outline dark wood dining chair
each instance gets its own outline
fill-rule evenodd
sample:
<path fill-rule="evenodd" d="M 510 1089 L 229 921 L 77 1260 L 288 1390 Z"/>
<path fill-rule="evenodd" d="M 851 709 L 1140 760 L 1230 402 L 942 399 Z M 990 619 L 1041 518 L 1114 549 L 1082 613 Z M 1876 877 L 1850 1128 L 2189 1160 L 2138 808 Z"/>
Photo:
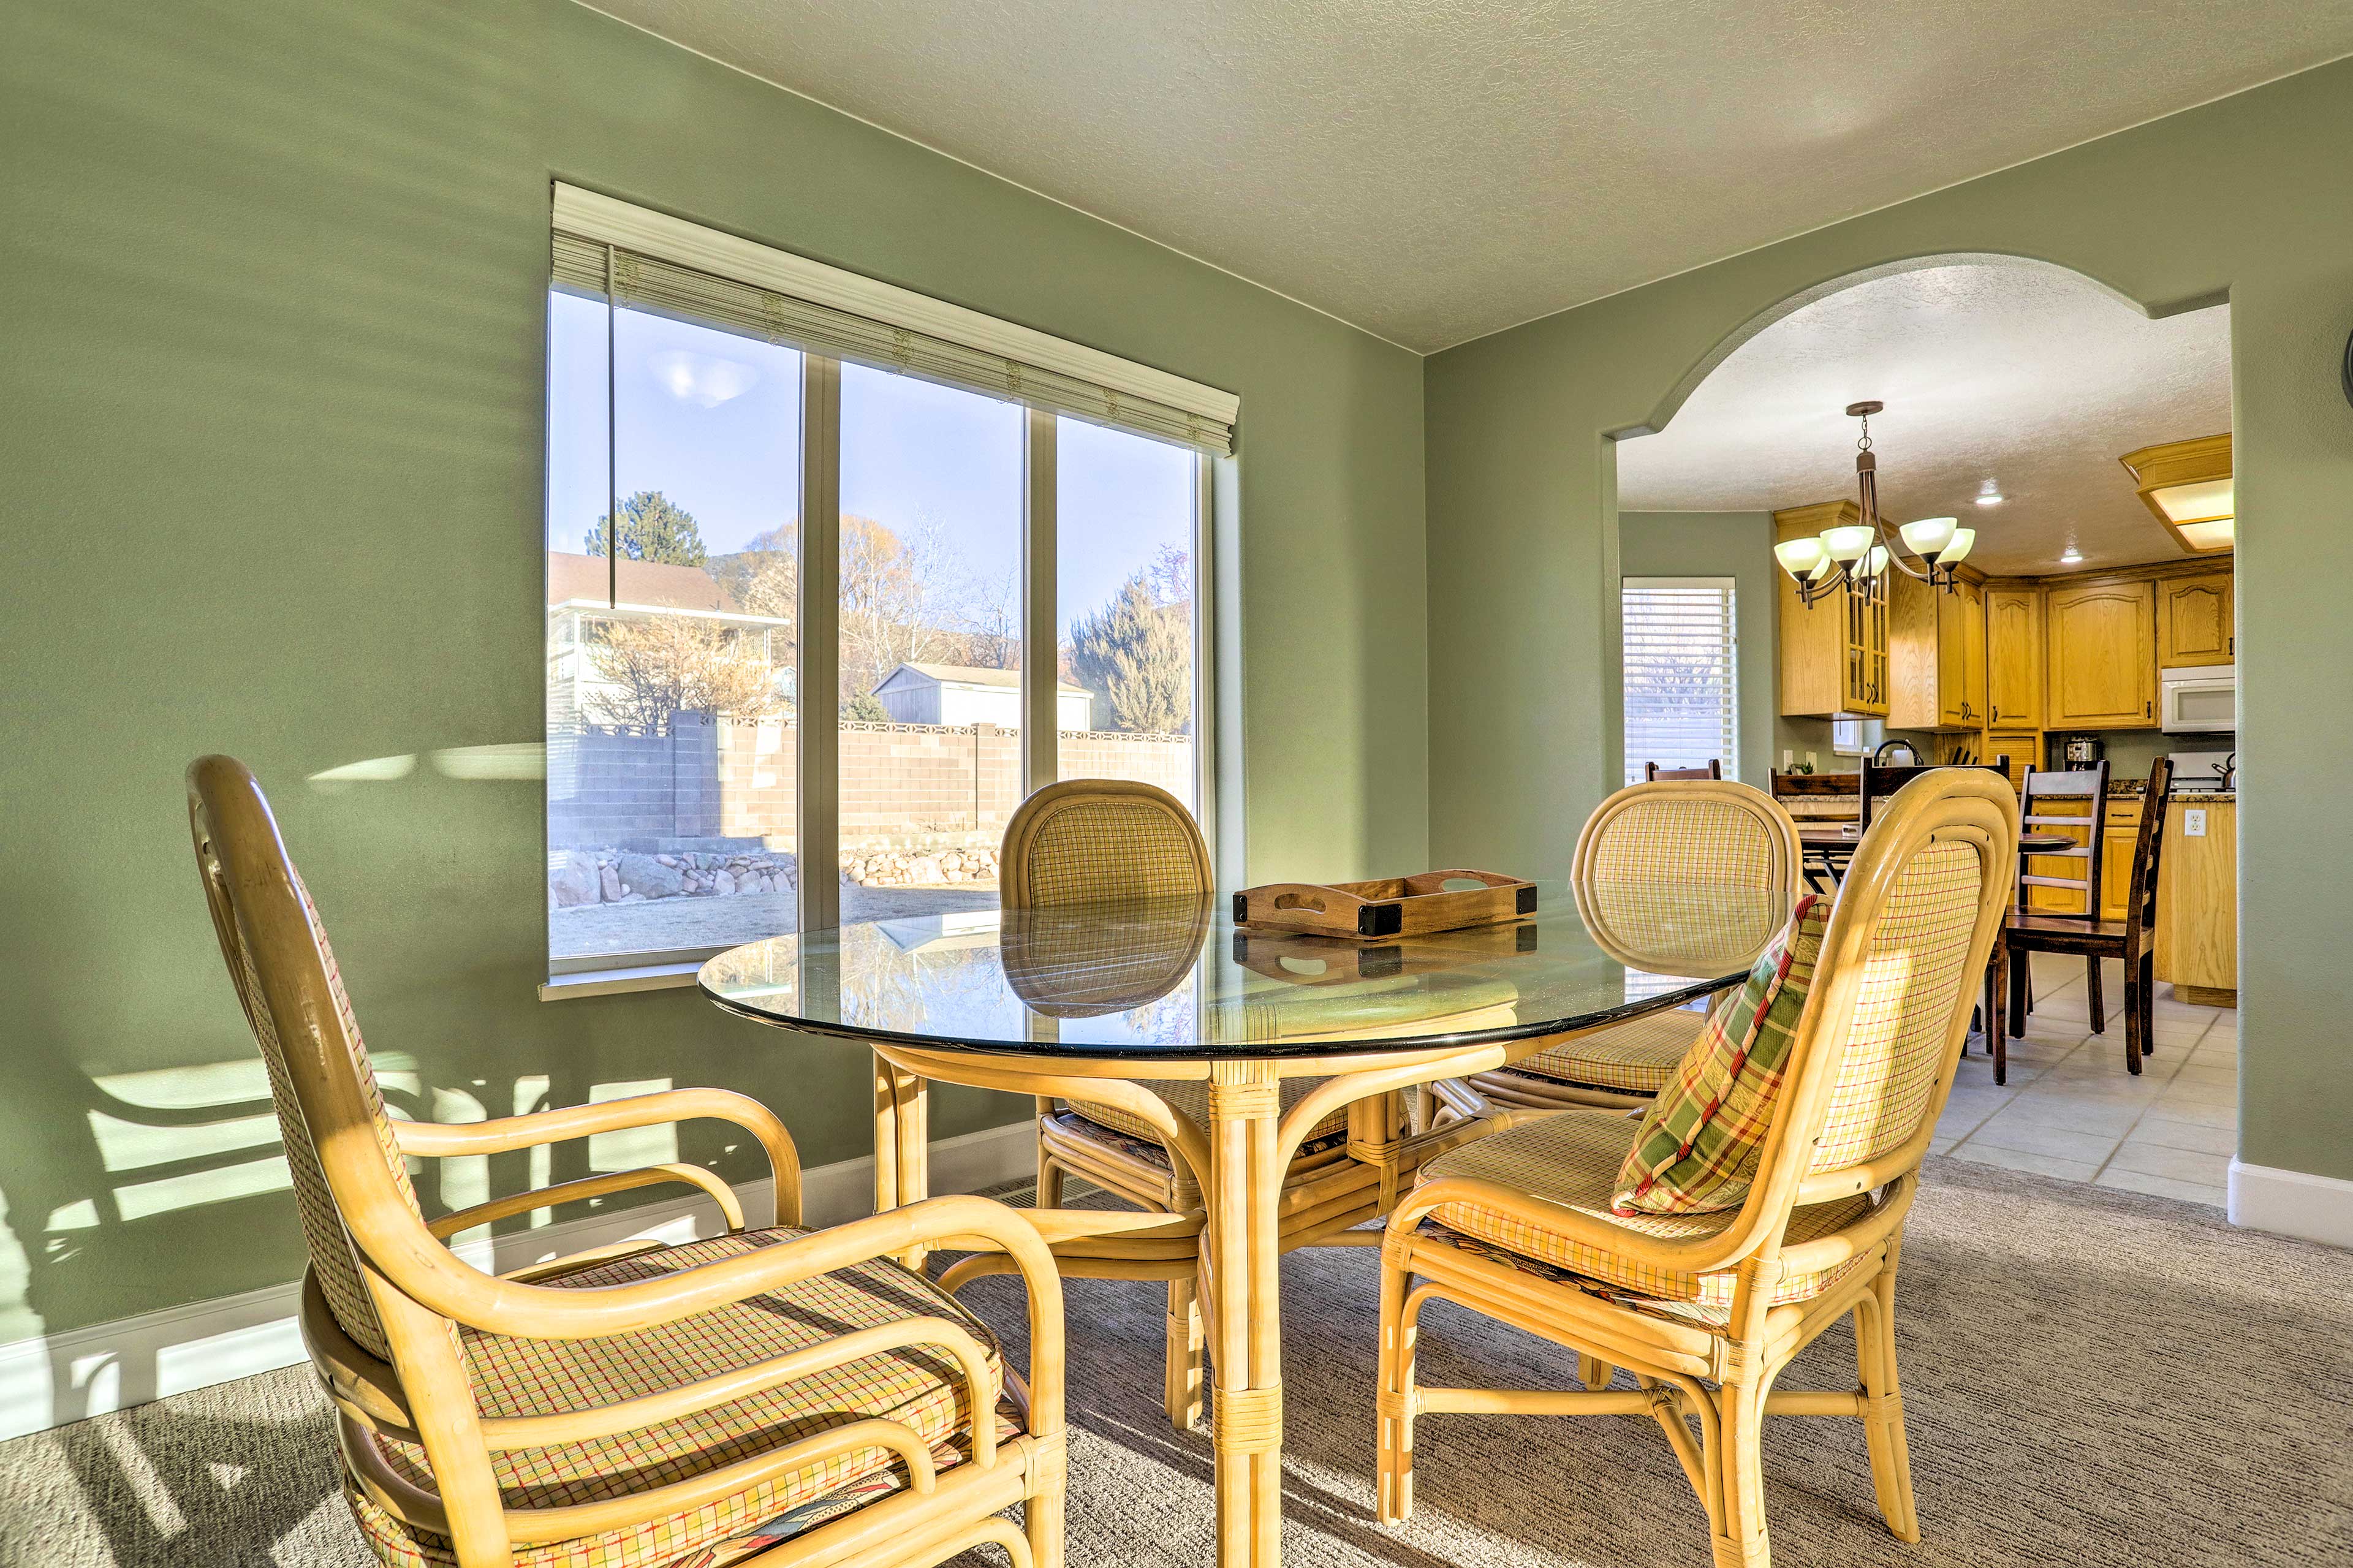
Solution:
<path fill-rule="evenodd" d="M 2092 1032 L 2105 1032 L 2100 964 L 2107 957 L 2122 959 L 2125 970 L 2126 1059 L 2128 1071 L 2137 1076 L 2152 1046 L 2155 907 L 2172 763 L 2163 757 L 2152 763 L 2130 870 L 2124 920 L 2101 919 L 2101 837 L 2108 764 L 2072 773 L 2032 774 L 2027 781 L 2025 823 L 2072 826 L 2084 819 L 2034 813 L 2037 801 L 2084 793 L 2080 783 L 2072 789 L 2052 786 L 2095 776 L 2097 792 L 2091 796 L 2090 842 L 2084 851 L 2064 852 L 2061 858 L 2088 860 L 2084 881 L 2025 872 L 2021 857 L 2019 901 L 2005 922 L 2004 945 L 2013 961 L 2009 967 L 2009 1034 L 2023 1034 L 2028 1008 L 2028 954 L 2037 952 L 2084 956 L 2087 963 Z M 2088 913 L 2081 915 L 2025 909 L 2026 889 L 2033 886 L 2084 889 Z M 2004 1047 L 1996 1046 L 1996 1082 L 2004 1079 Z"/>
<path fill-rule="evenodd" d="M 1975 767 L 2008 775 L 2009 759 L 2005 754 L 1988 763 L 1959 763 L 1902 765 L 1874 765 L 1867 756 L 1860 760 L 1859 777 L 1861 829 L 1867 831 L 1873 820 L 1875 806 L 1892 797 L 1898 790 L 1922 774 L 1952 766 Z"/>
<path fill-rule="evenodd" d="M 1664 768 L 1656 761 L 1648 761 L 1645 764 L 1644 782 L 1684 782 L 1722 780 L 1721 759 L 1710 759 L 1704 766 L 1681 769 Z"/>
<path fill-rule="evenodd" d="M 1804 796 L 1842 796 L 1855 793 L 1860 786 L 1856 774 L 1786 773 L 1777 770 L 1768 771 L 1768 791 L 1777 802 Z M 1834 898 L 1840 879 L 1830 850 L 1819 845 L 1801 845 L 1801 879 L 1815 892 Z"/>

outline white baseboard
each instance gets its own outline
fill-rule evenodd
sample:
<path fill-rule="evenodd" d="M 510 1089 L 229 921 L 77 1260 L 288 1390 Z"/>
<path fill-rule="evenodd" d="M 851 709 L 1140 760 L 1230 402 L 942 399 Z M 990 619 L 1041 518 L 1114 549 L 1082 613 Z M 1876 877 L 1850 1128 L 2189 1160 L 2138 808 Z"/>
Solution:
<path fill-rule="evenodd" d="M 2228 1214 L 2232 1224 L 2353 1249 L 2353 1181 L 2291 1170 L 2247 1163 L 2234 1159 L 2229 1167 Z"/>
<path fill-rule="evenodd" d="M 0 1440 L 21 1436 L 304 1361 L 295 1317 L 300 1293 L 299 1280 L 0 1346 Z M 643 1236 L 676 1243 L 718 1233 L 722 1226 L 716 1205 L 698 1194 L 460 1243 L 456 1249 L 475 1266 L 496 1271 Z M 976 1192 L 1034 1173 L 1034 1125 L 1027 1121 L 936 1142 L 931 1147 L 931 1187 L 935 1194 Z M 807 1170 L 803 1176 L 804 1223 L 814 1227 L 837 1224 L 872 1211 L 873 1160 L 867 1156 Z M 760 1225 L 773 1210 L 773 1183 L 765 1178 L 737 1186 L 747 1221 Z"/>

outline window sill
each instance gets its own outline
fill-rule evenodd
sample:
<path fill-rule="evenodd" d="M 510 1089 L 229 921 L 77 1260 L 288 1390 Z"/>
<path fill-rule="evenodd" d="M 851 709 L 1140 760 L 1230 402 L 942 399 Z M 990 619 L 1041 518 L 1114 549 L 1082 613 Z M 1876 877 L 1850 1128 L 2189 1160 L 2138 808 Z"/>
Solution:
<path fill-rule="evenodd" d="M 679 963 L 669 963 L 576 972 L 552 976 L 538 986 L 539 1000 L 548 1002 L 692 986 L 701 965 L 700 961 Z"/>

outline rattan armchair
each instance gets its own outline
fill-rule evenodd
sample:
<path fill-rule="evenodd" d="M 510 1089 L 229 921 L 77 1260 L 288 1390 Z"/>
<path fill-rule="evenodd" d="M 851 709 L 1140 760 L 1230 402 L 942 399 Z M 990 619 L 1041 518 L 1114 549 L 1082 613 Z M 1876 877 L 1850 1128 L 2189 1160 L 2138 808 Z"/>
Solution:
<path fill-rule="evenodd" d="M 974 1197 L 945 1197 L 816 1233 L 799 1230 L 799 1171 L 789 1133 L 755 1100 L 692 1089 L 460 1126 L 399 1122 L 388 1117 L 322 927 L 252 774 L 230 758 L 206 757 L 188 772 L 194 846 L 222 952 L 267 1067 L 311 1261 L 301 1312 L 306 1343 L 334 1405 L 346 1496 L 378 1561 L 406 1568 L 714 1568 L 758 1555 L 764 1563 L 921 1565 L 993 1541 L 1021 1568 L 1050 1568 L 1063 1557 L 1062 1323 L 1060 1277 L 1036 1229 L 1011 1209 Z M 701 1166 L 670 1164 L 570 1181 L 426 1220 L 406 1171 L 406 1158 L 483 1155 L 694 1118 L 732 1121 L 765 1150 L 776 1173 L 776 1227 L 751 1230 L 728 1186 Z M 698 1187 L 719 1205 L 725 1233 L 682 1246 L 627 1243 L 493 1277 L 452 1252 L 448 1237 L 517 1212 L 668 1182 Z M 991 1332 L 940 1289 L 885 1258 L 918 1246 L 959 1244 L 994 1247 L 1026 1279 L 1031 1341 L 1027 1386 L 1007 1369 Z"/>
<path fill-rule="evenodd" d="M 1759 1436 L 1766 1415 L 1841 1415 L 1863 1423 L 1878 1508 L 1896 1537 L 1918 1540 L 1893 1334 L 1897 1263 L 1920 1165 L 1956 1074 L 1975 989 L 2009 901 L 2019 806 L 2007 783 L 1980 771 L 1942 770 L 1905 789 L 1863 837 L 1828 926 L 1746 1200 L 1736 1211 L 1619 1217 L 1612 1191 L 1636 1128 L 1621 1112 L 1568 1109 L 1506 1128 L 1436 1163 L 1391 1218 L 1383 1255 L 1378 1411 L 1378 1514 L 1391 1522 L 1410 1511 L 1417 1416 L 1439 1413 L 1643 1415 L 1657 1422 L 1706 1509 L 1718 1568 L 1764 1568 L 1768 1561 Z M 1416 1342 L 1421 1309 L 1441 1298 L 1578 1352 L 1583 1390 L 1421 1387 L 1416 1380 Z M 1861 1373 L 1853 1390 L 1777 1390 L 1776 1376 L 1811 1340 L 1851 1313 Z M 1611 1385 L 1613 1365 L 1632 1373 L 1632 1387 Z"/>
<path fill-rule="evenodd" d="M 1733 781 L 1663 781 L 1631 785 L 1610 795 L 1592 813 L 1579 835 L 1573 875 L 1581 898 L 1601 900 L 1638 896 L 1641 883 L 1714 883 L 1746 891 L 1769 889 L 1791 907 L 1804 889 L 1796 826 L 1786 810 L 1766 793 Z M 1702 1026 L 1709 999 L 1696 1011 L 1681 1008 L 1654 1013 L 1599 1032 L 1573 1037 L 1507 1068 L 1430 1085 L 1438 1119 L 1576 1107 L 1629 1108 L 1645 1104 L 1661 1090 Z"/>
<path fill-rule="evenodd" d="M 1025 801 L 1008 824 L 999 859 L 1001 899 L 1008 910 L 1146 898 L 1164 910 L 1197 899 L 1205 916 L 1214 883 L 1208 856 L 1198 827 L 1181 803 L 1152 784 L 1128 781 L 1080 778 L 1046 786 Z M 1094 1100 L 1039 1098 L 1039 1206 L 1059 1207 L 1066 1175 L 1076 1175 L 1143 1209 L 1200 1219 L 1205 1208 L 1199 1173 L 1182 1143 L 1208 1121 L 1208 1083 L 1197 1079 L 1138 1084 L 1126 1105 Z M 1403 1096 L 1390 1092 L 1339 1107 L 1315 1125 L 1287 1169 L 1280 1221 L 1283 1249 L 1319 1245 L 1359 1245 L 1377 1237 L 1353 1228 L 1387 1214 L 1420 1162 L 1485 1131 L 1467 1124 L 1418 1136 L 1408 1132 Z M 1190 1428 L 1201 1418 L 1204 1331 L 1198 1275 L 1188 1268 L 1169 1279 L 1164 1405 L 1174 1426 Z M 1281 1080 L 1282 1103 L 1287 1110 L 1325 1080 L 1297 1077 Z M 1112 1274 L 1113 1267 L 1064 1258 L 1067 1270 Z M 1176 1117 L 1175 1142 L 1157 1121 Z"/>

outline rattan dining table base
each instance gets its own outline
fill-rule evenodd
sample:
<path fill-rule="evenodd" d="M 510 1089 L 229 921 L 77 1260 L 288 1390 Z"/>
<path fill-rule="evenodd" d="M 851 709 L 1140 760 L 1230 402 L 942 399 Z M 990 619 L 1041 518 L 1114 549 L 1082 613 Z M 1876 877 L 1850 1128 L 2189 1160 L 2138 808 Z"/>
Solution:
<path fill-rule="evenodd" d="M 1178 1279 L 1198 1273 L 1208 1347 L 1219 1568 L 1272 1568 L 1280 1560 L 1282 1419 L 1280 1254 L 1296 1246 L 1378 1246 L 1380 1231 L 1356 1228 L 1380 1210 L 1371 1166 L 1341 1176 L 1366 1188 L 1360 1202 L 1340 1202 L 1314 1187 L 1286 1189 L 1285 1173 L 1309 1131 L 1343 1105 L 1436 1080 L 1490 1070 L 1561 1043 L 1559 1037 L 1413 1053 L 1351 1053 L 1338 1041 L 1333 1056 L 1181 1062 L 1001 1056 L 876 1043 L 876 1196 L 878 1207 L 912 1203 L 928 1195 L 924 1087 L 927 1080 L 1111 1104 L 1154 1126 L 1168 1151 L 1194 1171 L 1205 1206 L 1191 1215 L 1103 1209 L 1045 1209 L 1032 1213 L 1066 1275 L 1137 1279 Z M 1452 1122 L 1404 1139 L 1398 1163 L 1409 1174 L 1424 1161 L 1512 1121 L 1510 1115 L 1491 1121 Z M 1208 1116 L 1205 1126 L 1172 1110 L 1146 1082 L 1207 1079 Z M 974 1253 L 941 1275 L 949 1289 L 1011 1266 L 976 1237 L 942 1244 L 944 1250 L 970 1240 Z M 1283 1112 L 1279 1086 L 1286 1077 L 1326 1079 Z M 1297 1238 L 1288 1209 L 1329 1211 L 1313 1236 Z"/>

